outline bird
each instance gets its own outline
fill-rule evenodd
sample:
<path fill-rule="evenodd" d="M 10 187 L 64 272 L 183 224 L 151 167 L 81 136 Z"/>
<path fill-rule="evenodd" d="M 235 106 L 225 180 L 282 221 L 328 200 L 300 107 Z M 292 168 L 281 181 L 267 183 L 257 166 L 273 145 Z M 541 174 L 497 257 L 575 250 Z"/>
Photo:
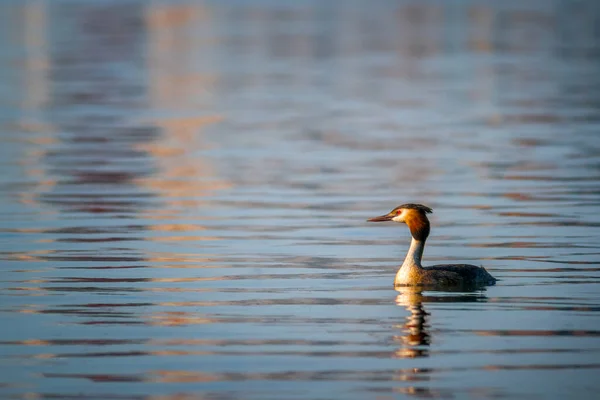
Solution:
<path fill-rule="evenodd" d="M 430 222 L 426 215 L 434 212 L 431 208 L 421 204 L 406 203 L 395 208 L 387 214 L 368 219 L 367 222 L 382 222 L 389 221 L 404 223 L 408 226 L 412 237 L 410 247 L 403 263 L 396 274 L 394 282 L 395 286 L 422 286 L 445 287 L 480 287 L 495 284 L 497 280 L 482 267 L 466 264 L 446 264 L 423 267 L 421 261 L 426 241 L 430 232 Z"/>

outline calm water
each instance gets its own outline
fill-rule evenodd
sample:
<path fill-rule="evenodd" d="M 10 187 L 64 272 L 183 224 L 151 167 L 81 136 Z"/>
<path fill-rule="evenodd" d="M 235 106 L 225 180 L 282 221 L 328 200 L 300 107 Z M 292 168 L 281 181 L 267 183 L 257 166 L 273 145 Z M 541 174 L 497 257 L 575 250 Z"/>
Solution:
<path fill-rule="evenodd" d="M 10 399 L 334 399 L 457 398 L 594 398 L 600 389 L 600 27 L 600 6 L 591 1 L 479 2 L 389 1 L 359 2 L 241 2 L 4 1 L 0 5 L 0 397 Z M 463 262 L 483 265 L 501 281 L 497 286 L 471 293 L 393 290 L 393 275 L 410 242 L 406 227 L 364 222 L 404 202 L 421 202 L 434 208 L 433 228 L 424 263 Z"/>

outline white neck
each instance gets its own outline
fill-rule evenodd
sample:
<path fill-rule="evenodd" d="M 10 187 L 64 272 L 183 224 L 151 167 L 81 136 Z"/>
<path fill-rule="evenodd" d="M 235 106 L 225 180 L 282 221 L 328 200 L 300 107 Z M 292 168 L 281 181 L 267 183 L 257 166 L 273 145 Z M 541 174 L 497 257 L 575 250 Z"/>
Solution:
<path fill-rule="evenodd" d="M 425 243 L 424 241 L 420 241 L 412 238 L 410 247 L 403 263 L 397 273 L 395 280 L 395 284 L 398 285 L 414 284 L 416 279 L 420 276 L 422 270 L 421 261 L 424 249 Z"/>
<path fill-rule="evenodd" d="M 417 240 L 414 238 L 411 239 L 411 244 L 405 259 L 401 267 L 415 267 L 422 268 L 421 263 L 422 256 L 424 250 L 425 242 Z"/>

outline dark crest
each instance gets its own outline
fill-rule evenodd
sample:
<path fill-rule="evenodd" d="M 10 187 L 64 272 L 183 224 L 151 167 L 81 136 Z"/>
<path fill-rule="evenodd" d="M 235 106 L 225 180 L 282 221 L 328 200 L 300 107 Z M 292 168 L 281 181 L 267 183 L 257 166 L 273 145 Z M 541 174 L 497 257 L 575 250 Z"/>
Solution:
<path fill-rule="evenodd" d="M 414 209 L 419 211 L 425 214 L 430 213 L 434 212 L 433 211 L 432 209 L 426 206 L 419 204 L 408 203 L 399 206 L 395 208 L 395 209 L 391 211 L 394 212 L 400 209 Z"/>

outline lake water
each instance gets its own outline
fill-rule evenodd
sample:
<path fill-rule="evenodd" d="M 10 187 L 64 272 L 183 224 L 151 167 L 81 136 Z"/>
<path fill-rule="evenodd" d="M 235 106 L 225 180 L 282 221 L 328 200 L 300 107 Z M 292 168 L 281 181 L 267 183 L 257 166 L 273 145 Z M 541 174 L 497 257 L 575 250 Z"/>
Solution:
<path fill-rule="evenodd" d="M 10 399 L 132 399 L 139 400 L 483 398 L 558 399 L 595 397 L 600 389 L 600 9 L 598 1 L 465 1 L 273 2 L 4 1 L 0 8 L 0 397 Z M 435 292 L 393 288 L 394 275 L 411 239 L 405 226 L 364 222 L 408 201 L 432 206 L 432 234 L 425 252 L 424 264 L 455 262 L 483 265 L 500 280 L 496 286 L 473 292 Z"/>

